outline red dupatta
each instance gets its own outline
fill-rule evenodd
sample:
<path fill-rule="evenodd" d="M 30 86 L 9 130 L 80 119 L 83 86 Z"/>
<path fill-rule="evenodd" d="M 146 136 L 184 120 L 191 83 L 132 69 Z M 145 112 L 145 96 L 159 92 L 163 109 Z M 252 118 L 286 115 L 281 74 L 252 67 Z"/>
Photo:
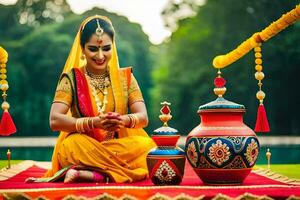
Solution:
<path fill-rule="evenodd" d="M 73 68 L 74 72 L 74 79 L 75 85 L 74 83 L 75 88 L 74 89 L 76 93 L 77 105 L 76 105 L 80 114 L 84 117 L 93 117 L 97 116 L 97 114 L 93 108 L 91 96 L 89 90 L 89 86 L 85 76 L 78 68 Z M 93 130 L 92 130 L 87 133 L 89 136 L 94 138 L 99 141 L 103 141 L 104 139 L 104 135 L 105 133 L 99 129 L 95 129 Z"/>

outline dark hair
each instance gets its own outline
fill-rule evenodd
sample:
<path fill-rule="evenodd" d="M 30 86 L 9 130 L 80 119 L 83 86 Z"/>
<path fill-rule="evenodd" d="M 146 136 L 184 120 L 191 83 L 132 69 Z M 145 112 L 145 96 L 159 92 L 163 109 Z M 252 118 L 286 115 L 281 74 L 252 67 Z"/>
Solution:
<path fill-rule="evenodd" d="M 98 20 L 99 24 L 103 30 L 103 31 L 109 35 L 113 42 L 114 36 L 114 30 L 111 24 L 108 22 L 100 18 L 95 18 L 88 22 L 84 27 L 81 33 L 80 44 L 83 49 L 84 47 L 84 46 L 90 39 L 95 32 L 98 26 L 97 24 L 97 20 Z"/>

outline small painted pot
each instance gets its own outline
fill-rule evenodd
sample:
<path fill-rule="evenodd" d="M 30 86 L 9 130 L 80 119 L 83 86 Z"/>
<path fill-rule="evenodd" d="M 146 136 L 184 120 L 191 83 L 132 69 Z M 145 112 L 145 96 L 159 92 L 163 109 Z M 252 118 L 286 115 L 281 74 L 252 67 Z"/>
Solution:
<path fill-rule="evenodd" d="M 181 148 L 177 147 L 160 146 L 160 147 L 155 148 L 150 151 L 147 157 L 147 164 L 149 172 L 149 175 L 152 181 L 155 185 L 177 185 L 181 183 L 184 174 L 185 158 L 185 154 L 183 150 Z"/>
<path fill-rule="evenodd" d="M 152 138 L 158 147 L 151 149 L 147 156 L 147 164 L 150 178 L 155 185 L 177 185 L 181 183 L 184 174 L 185 160 L 185 152 L 180 148 L 175 145 L 180 137 L 177 130 L 168 126 L 167 122 L 173 117 L 170 115 L 171 111 L 169 107 L 170 103 L 164 102 L 160 104 L 162 104 L 160 119 L 163 123 L 163 126 L 155 130 L 152 136 Z"/>
<path fill-rule="evenodd" d="M 201 123 L 190 132 L 187 138 L 185 148 L 187 158 L 194 170 L 203 182 L 207 184 L 240 184 L 248 175 L 255 164 L 258 157 L 260 148 L 258 140 L 253 130 L 251 129 L 243 123 L 243 115 L 245 112 L 245 106 L 228 101 L 221 97 L 220 97 L 214 101 L 199 107 L 198 113 L 201 119 Z"/>

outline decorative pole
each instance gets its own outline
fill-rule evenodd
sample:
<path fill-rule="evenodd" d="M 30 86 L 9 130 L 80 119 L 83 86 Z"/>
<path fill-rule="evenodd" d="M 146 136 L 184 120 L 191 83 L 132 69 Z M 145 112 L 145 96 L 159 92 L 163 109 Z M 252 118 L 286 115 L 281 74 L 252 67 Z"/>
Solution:
<path fill-rule="evenodd" d="M 270 165 L 271 153 L 269 148 L 268 147 L 266 154 L 267 162 L 268 162 L 267 167 L 269 171 L 270 169 Z"/>
<path fill-rule="evenodd" d="M 10 169 L 11 165 L 10 161 L 11 159 L 11 154 L 10 149 L 8 149 L 7 154 L 8 164 L 7 169 Z"/>
<path fill-rule="evenodd" d="M 9 103 L 5 100 L 7 100 L 7 91 L 9 88 L 8 81 L 6 80 L 7 76 L 6 74 L 7 72 L 6 68 L 6 64 L 8 60 L 8 54 L 5 49 L 0 46 L 0 89 L 2 90 L 2 94 L 3 102 L 1 106 L 3 110 L 3 114 L 1 119 L 0 128 L 0 135 L 5 136 L 11 135 L 12 134 L 16 132 L 16 128 L 14 123 L 9 112 L 8 111 L 10 107 Z"/>

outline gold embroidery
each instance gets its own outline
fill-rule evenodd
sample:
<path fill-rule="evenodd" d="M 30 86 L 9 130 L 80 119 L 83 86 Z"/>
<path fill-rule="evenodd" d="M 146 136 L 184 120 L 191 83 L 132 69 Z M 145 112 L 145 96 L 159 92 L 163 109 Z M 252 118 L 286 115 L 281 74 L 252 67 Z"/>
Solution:
<path fill-rule="evenodd" d="M 61 102 L 69 106 L 73 105 L 72 104 L 72 91 L 71 84 L 70 80 L 66 77 L 63 77 L 58 86 L 57 87 L 55 95 L 53 102 Z"/>

